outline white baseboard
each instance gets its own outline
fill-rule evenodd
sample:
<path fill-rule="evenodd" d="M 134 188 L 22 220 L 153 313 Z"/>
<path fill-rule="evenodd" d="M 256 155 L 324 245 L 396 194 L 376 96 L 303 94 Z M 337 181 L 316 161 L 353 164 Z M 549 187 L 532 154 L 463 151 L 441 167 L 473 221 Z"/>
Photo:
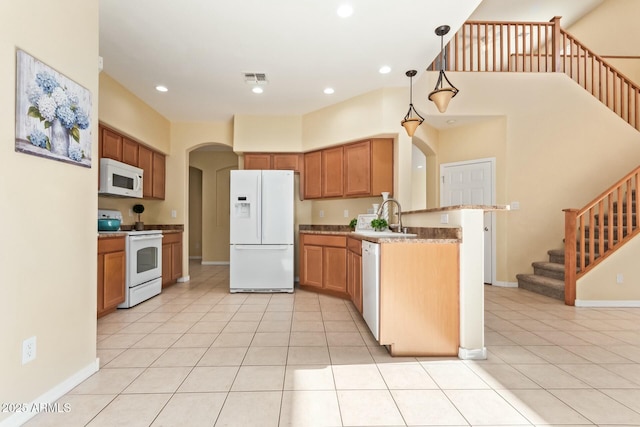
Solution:
<path fill-rule="evenodd" d="M 190 281 L 190 277 L 189 275 L 178 278 L 177 281 L 178 283 L 182 283 Z"/>
<path fill-rule="evenodd" d="M 47 404 L 52 404 L 56 401 L 99 370 L 99 357 L 96 360 L 85 367 L 40 396 L 28 404 L 27 408 L 45 408 Z M 39 413 L 37 410 L 33 412 L 18 412 L 14 414 L 0 423 L 0 427 L 6 427 L 21 426 Z"/>
<path fill-rule="evenodd" d="M 575 307 L 585 307 L 618 308 L 636 308 L 640 307 L 640 300 L 581 300 L 575 299 Z"/>
<path fill-rule="evenodd" d="M 229 265 L 229 262 L 227 261 L 203 261 L 202 260 L 201 265 Z"/>
<path fill-rule="evenodd" d="M 509 288 L 518 287 L 518 283 L 516 282 L 511 282 L 497 281 L 493 283 L 492 282 L 492 286 L 501 287 L 505 287 Z"/>
<path fill-rule="evenodd" d="M 459 346 L 458 358 L 465 360 L 487 360 L 487 351 L 486 347 L 479 349 L 466 349 Z"/>

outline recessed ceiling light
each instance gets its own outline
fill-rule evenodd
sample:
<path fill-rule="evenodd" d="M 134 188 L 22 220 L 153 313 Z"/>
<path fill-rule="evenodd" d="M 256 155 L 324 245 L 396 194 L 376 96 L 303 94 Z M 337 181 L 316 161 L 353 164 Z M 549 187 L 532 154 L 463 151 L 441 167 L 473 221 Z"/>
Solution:
<path fill-rule="evenodd" d="M 417 167 L 418 169 L 422 169 L 423 167 L 423 165 L 418 165 Z"/>
<path fill-rule="evenodd" d="M 344 18 L 350 17 L 353 13 L 353 9 L 351 5 L 347 4 L 342 4 L 344 5 L 339 6 L 337 10 L 337 13 L 339 17 Z"/>
<path fill-rule="evenodd" d="M 446 121 L 446 123 L 451 125 L 452 124 L 456 123 L 456 120 L 454 119 L 450 119 Z"/>
<path fill-rule="evenodd" d="M 263 93 L 263 89 L 261 87 L 257 86 L 256 86 L 252 88 L 252 92 L 258 94 L 259 94 Z"/>
<path fill-rule="evenodd" d="M 159 85 L 155 87 L 156 90 L 160 92 L 167 92 L 168 90 L 168 88 L 162 85 Z"/>
<path fill-rule="evenodd" d="M 325 88 L 323 92 L 326 94 L 333 94 L 335 92 L 333 88 L 327 87 L 329 88 Z"/>
<path fill-rule="evenodd" d="M 382 66 L 379 70 L 379 73 L 382 74 L 388 74 L 391 70 L 391 68 L 390 67 L 385 65 L 386 66 Z"/>

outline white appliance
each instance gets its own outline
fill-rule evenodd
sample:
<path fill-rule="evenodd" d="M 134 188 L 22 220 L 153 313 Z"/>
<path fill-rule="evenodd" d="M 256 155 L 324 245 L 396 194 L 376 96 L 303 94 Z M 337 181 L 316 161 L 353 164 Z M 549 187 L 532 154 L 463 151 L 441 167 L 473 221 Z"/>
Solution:
<path fill-rule="evenodd" d="M 380 245 L 362 240 L 362 259 L 363 275 L 362 279 L 363 285 L 362 295 L 363 299 L 363 317 L 376 340 L 379 341 L 379 324 L 380 302 Z"/>
<path fill-rule="evenodd" d="M 130 308 L 152 297 L 161 293 L 162 285 L 162 241 L 163 235 L 161 230 L 144 230 L 140 231 L 120 231 L 126 233 L 125 242 L 126 272 L 125 277 L 125 301 L 118 306 L 118 308 Z M 98 210 L 98 218 L 114 218 L 122 220 L 122 215 L 119 211 L 109 210 Z M 114 233 L 109 231 L 100 233 Z"/>
<path fill-rule="evenodd" d="M 285 170 L 231 170 L 230 175 L 230 292 L 293 292 L 294 276 L 294 178 L 293 171 Z"/>
<path fill-rule="evenodd" d="M 143 169 L 138 168 L 112 159 L 104 158 L 100 158 L 100 180 L 99 195 L 139 198 L 143 198 Z"/>

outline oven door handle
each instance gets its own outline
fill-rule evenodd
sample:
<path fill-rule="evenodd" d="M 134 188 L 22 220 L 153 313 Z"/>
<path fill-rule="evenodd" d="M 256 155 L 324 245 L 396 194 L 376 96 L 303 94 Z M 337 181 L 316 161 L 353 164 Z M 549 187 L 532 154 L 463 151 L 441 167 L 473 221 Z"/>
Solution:
<path fill-rule="evenodd" d="M 162 239 L 163 237 L 163 235 L 159 234 L 161 235 L 155 234 L 157 235 L 136 236 L 129 236 L 132 241 L 140 241 L 156 239 Z"/>

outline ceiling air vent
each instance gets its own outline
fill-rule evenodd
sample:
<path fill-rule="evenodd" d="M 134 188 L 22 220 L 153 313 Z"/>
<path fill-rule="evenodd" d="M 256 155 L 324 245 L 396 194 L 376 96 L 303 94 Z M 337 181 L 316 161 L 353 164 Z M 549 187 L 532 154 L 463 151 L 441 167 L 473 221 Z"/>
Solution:
<path fill-rule="evenodd" d="M 245 83 L 250 84 L 263 84 L 267 83 L 266 73 L 244 73 L 244 77 Z"/>

